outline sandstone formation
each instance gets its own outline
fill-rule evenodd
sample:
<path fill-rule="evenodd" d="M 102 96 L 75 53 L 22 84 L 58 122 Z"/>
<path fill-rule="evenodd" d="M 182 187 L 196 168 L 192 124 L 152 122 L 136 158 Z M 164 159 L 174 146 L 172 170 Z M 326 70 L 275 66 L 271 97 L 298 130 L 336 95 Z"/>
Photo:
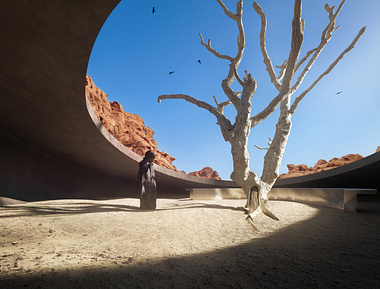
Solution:
<path fill-rule="evenodd" d="M 154 152 L 156 157 L 154 162 L 158 165 L 167 168 L 171 170 L 178 171 L 176 167 L 171 163 L 176 159 L 167 153 L 157 149 L 157 144 L 153 137 L 154 135 L 154 131 L 145 125 L 143 119 L 139 116 L 125 111 L 121 104 L 115 101 L 110 103 L 107 98 L 107 94 L 97 87 L 90 76 L 86 76 L 85 90 L 88 98 L 97 116 L 108 131 L 120 142 L 125 146 L 140 156 L 144 156 L 146 151 L 150 150 Z M 208 167 L 198 172 L 189 173 L 192 175 L 221 180 L 217 172 Z"/>
<path fill-rule="evenodd" d="M 199 171 L 191 172 L 190 171 L 189 175 L 206 178 L 210 179 L 221 180 L 221 179 L 218 174 L 218 172 L 213 170 L 213 169 L 209 167 L 206 167 Z"/>
<path fill-rule="evenodd" d="M 359 160 L 364 157 L 359 154 L 349 154 L 340 158 L 334 158 L 327 162 L 325 159 L 321 159 L 312 167 L 308 167 L 307 165 L 303 164 L 298 165 L 290 164 L 287 165 L 289 172 L 285 174 L 280 175 L 279 179 L 284 178 L 296 177 L 315 173 L 328 170 L 334 168 Z"/>
<path fill-rule="evenodd" d="M 110 103 L 107 98 L 107 94 L 100 89 L 96 87 L 90 76 L 86 76 L 86 83 L 85 88 L 87 96 L 95 112 L 107 130 L 120 142 L 125 146 L 140 156 L 144 156 L 146 151 L 150 150 L 155 153 L 156 157 L 154 162 L 160 166 L 176 171 L 177 171 L 176 167 L 171 163 L 176 159 L 167 153 L 157 149 L 157 144 L 153 137 L 155 132 L 150 128 L 144 125 L 144 121 L 140 116 L 124 111 L 122 105 L 115 101 Z"/>
<path fill-rule="evenodd" d="M 285 174 L 281 174 L 278 179 L 285 178 L 296 177 L 315 173 L 328 170 L 337 167 L 348 164 L 355 161 L 359 160 L 364 157 L 359 154 L 349 154 L 340 158 L 333 158 L 328 163 L 325 159 L 320 159 L 315 165 L 314 167 L 309 167 L 304 164 L 297 165 L 289 164 L 287 166 L 289 172 Z M 380 152 L 380 147 L 379 145 L 374 153 Z"/>

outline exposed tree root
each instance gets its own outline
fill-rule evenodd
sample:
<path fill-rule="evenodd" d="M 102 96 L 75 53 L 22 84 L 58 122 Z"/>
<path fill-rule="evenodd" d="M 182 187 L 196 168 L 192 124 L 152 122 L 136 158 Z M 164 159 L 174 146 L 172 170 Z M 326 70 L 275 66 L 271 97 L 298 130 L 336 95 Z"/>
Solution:
<path fill-rule="evenodd" d="M 279 221 L 278 217 L 268 209 L 267 204 L 266 200 L 265 202 L 264 200 L 261 204 L 261 209 L 264 214 L 269 217 L 273 219 L 274 220 Z"/>
<path fill-rule="evenodd" d="M 246 219 L 251 226 L 256 232 L 260 232 L 260 231 L 254 224 L 254 223 L 252 218 L 249 214 Z"/>
<path fill-rule="evenodd" d="M 262 212 L 262 213 L 276 221 L 280 221 L 279 220 L 276 215 L 269 210 L 267 206 L 267 202 L 265 201 L 261 201 L 260 204 L 253 212 L 249 213 L 249 209 L 247 207 L 246 214 L 248 214 L 248 217 L 247 215 L 246 219 L 251 226 L 256 232 L 260 232 L 260 231 L 256 226 L 254 223 L 254 219 L 256 216 Z"/>
<path fill-rule="evenodd" d="M 276 221 L 279 221 L 278 217 L 276 217 L 273 213 L 268 210 L 263 210 L 263 213 L 267 216 L 271 218 Z"/>
<path fill-rule="evenodd" d="M 243 208 L 246 210 L 246 214 L 248 214 L 248 215 L 247 219 L 254 228 L 256 231 L 257 229 L 253 224 L 253 220 L 256 215 L 262 212 L 262 213 L 271 218 L 274 220 L 279 221 L 279 220 L 275 214 L 271 212 L 269 208 L 268 207 L 268 199 L 259 197 L 259 188 L 255 186 L 256 187 L 252 187 L 248 194 L 246 206 Z"/>

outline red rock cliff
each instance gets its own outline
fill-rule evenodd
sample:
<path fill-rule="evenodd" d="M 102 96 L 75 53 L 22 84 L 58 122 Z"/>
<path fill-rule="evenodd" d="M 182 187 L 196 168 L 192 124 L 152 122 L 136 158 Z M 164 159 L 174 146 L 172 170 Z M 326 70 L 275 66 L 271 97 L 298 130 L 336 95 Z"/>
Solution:
<path fill-rule="evenodd" d="M 288 164 L 287 167 L 289 171 L 288 173 L 280 175 L 279 179 L 284 178 L 296 177 L 315 173 L 328 170 L 334 168 L 351 163 L 352 162 L 359 160 L 363 158 L 360 154 L 349 154 L 340 158 L 334 158 L 327 162 L 325 159 L 321 159 L 312 167 L 308 167 L 307 165 L 303 164 L 298 165 Z"/>
<path fill-rule="evenodd" d="M 221 180 L 220 176 L 219 176 L 217 171 L 215 171 L 211 168 L 209 167 L 205 167 L 200 171 L 190 172 L 189 175 L 206 178 L 218 180 Z"/>
<path fill-rule="evenodd" d="M 140 116 L 124 111 L 122 105 L 115 101 L 110 103 L 105 92 L 96 87 L 91 77 L 86 76 L 86 83 L 85 88 L 87 96 L 95 112 L 107 130 L 120 142 L 125 146 L 140 156 L 144 156 L 146 151 L 151 150 L 156 154 L 155 163 L 163 167 L 176 171 L 179 170 L 171 163 L 176 159 L 163 151 L 159 151 L 157 148 L 157 144 L 153 137 L 154 135 L 154 131 L 145 125 L 143 120 Z"/>
<path fill-rule="evenodd" d="M 160 166 L 176 171 L 179 170 L 171 163 L 176 159 L 167 153 L 157 149 L 157 144 L 153 137 L 154 135 L 154 131 L 145 125 L 143 120 L 140 116 L 124 111 L 122 105 L 115 101 L 110 103 L 105 92 L 95 86 L 94 82 L 90 76 L 86 76 L 86 81 L 85 90 L 88 98 L 96 114 L 107 130 L 120 142 L 125 146 L 140 156 L 144 156 L 146 151 L 150 150 L 154 152 L 156 157 L 154 162 Z M 198 172 L 191 173 L 192 175 L 215 179 L 220 179 L 218 173 L 210 168 L 207 167 Z"/>

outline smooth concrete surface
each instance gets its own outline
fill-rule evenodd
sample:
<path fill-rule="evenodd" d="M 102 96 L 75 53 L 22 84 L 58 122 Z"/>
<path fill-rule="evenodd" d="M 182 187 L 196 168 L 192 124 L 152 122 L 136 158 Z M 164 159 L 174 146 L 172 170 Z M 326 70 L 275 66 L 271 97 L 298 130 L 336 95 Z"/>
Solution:
<path fill-rule="evenodd" d="M 268 198 L 271 200 L 278 200 L 300 202 L 310 204 L 327 206 L 351 212 L 356 212 L 358 204 L 357 197 L 359 195 L 376 195 L 378 190 L 372 189 L 356 189 L 334 188 L 273 188 L 268 194 Z M 223 199 L 245 199 L 246 197 L 242 189 L 240 188 L 190 188 L 186 190 L 190 191 L 190 199 L 200 200 Z"/>
<path fill-rule="evenodd" d="M 351 212 L 356 212 L 358 203 L 357 200 L 357 195 L 366 195 L 370 194 L 375 195 L 377 194 L 377 190 L 373 189 L 357 189 L 335 188 L 273 188 L 268 195 L 268 198 L 272 200 L 283 200 L 299 202 L 318 205 L 322 205 L 336 208 Z"/>
<path fill-rule="evenodd" d="M 76 165 L 73 163 L 20 141 L 16 138 L 4 133 L 0 129 L 0 136 L 2 140 L 6 139 L 8 141 L 0 141 L 0 152 L 1 166 L 0 183 L 1 187 L 0 192 L 0 196 L 27 201 L 32 201 L 62 198 L 80 198 L 103 199 L 107 196 L 111 198 L 124 197 L 138 194 L 139 189 L 136 182 L 130 184 L 103 174 L 93 171 L 88 168 Z"/>
<path fill-rule="evenodd" d="M 246 197 L 245 193 L 244 193 L 243 189 L 239 188 L 211 188 L 213 189 L 207 188 L 187 188 L 186 191 L 188 191 L 190 195 L 190 199 L 202 200 L 219 199 L 245 199 Z"/>
<path fill-rule="evenodd" d="M 103 24 L 120 0 L 46 0 L 34 1 L 20 0 L 10 1 L 0 0 L 0 87 L 1 93 L 0 116 L 0 196 L 28 200 L 35 200 L 57 198 L 103 198 L 126 197 L 138 194 L 137 174 L 140 157 L 124 147 L 106 131 L 89 106 L 84 89 L 87 66 L 92 47 Z M 378 174 L 380 166 L 380 153 L 361 160 L 358 168 L 354 163 L 341 170 L 335 169 L 321 175 L 276 181 L 275 187 L 327 187 L 360 187 L 380 188 Z M 233 181 L 218 181 L 195 177 L 155 166 L 159 195 L 164 193 L 170 196 L 182 196 L 187 194 L 186 188 L 209 188 L 238 187 Z"/>

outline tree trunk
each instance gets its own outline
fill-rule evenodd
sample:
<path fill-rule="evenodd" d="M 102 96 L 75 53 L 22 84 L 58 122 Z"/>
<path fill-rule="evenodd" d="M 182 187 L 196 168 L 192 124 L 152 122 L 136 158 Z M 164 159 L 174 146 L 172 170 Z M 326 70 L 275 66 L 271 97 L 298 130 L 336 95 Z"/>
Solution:
<path fill-rule="evenodd" d="M 250 190 L 248 195 L 247 198 L 247 202 L 246 206 L 247 210 L 247 213 L 250 214 L 257 210 L 259 208 L 260 204 L 259 188 L 257 186 L 253 186 Z"/>
<path fill-rule="evenodd" d="M 249 167 L 249 155 L 247 147 L 248 137 L 250 129 L 245 130 L 247 133 L 244 138 L 240 137 L 234 138 L 231 142 L 231 151 L 233 159 L 233 171 L 230 177 L 242 188 L 247 197 L 247 202 L 246 207 L 249 214 L 256 210 L 260 205 L 260 198 L 259 194 L 261 185 L 261 182 L 259 178 Z"/>
<path fill-rule="evenodd" d="M 268 199 L 268 194 L 279 174 L 279 168 L 285 149 L 285 145 L 290 132 L 291 122 L 289 111 L 290 95 L 281 103 L 281 113 L 279 122 L 276 129 L 276 133 L 271 145 L 266 156 L 262 179 L 259 178 L 249 167 L 248 139 L 250 131 L 249 126 L 249 122 L 244 118 L 244 114 L 237 115 L 236 121 L 241 124 L 245 121 L 246 126 L 235 126 L 235 129 L 242 128 L 235 131 L 234 138 L 230 141 L 234 167 L 230 178 L 235 181 L 238 185 L 242 187 L 247 197 L 246 209 L 248 214 L 247 218 L 251 225 L 257 230 L 253 223 L 253 217 L 261 212 L 275 220 L 279 220 L 269 209 L 267 205 Z"/>
<path fill-rule="evenodd" d="M 317 47 L 311 50 L 299 61 L 299 57 L 303 41 L 305 21 L 301 18 L 302 8 L 302 0 L 294 0 L 294 15 L 292 23 L 292 34 L 291 47 L 288 58 L 281 67 L 280 75 L 276 74 L 266 48 L 266 33 L 267 19 L 262 9 L 255 1 L 252 5 L 261 18 L 260 45 L 264 59 L 264 63 L 269 74 L 271 81 L 280 93 L 260 112 L 251 118 L 252 99 L 257 87 L 257 83 L 250 73 L 246 69 L 245 76 L 242 80 L 238 74 L 238 68 L 243 56 L 245 45 L 245 36 L 242 19 L 243 11 L 243 0 L 239 0 L 236 6 L 236 14 L 230 12 L 221 0 L 217 0 L 227 16 L 237 22 L 238 30 L 238 51 L 235 57 L 221 54 L 211 47 L 211 39 L 206 45 L 200 33 L 201 44 L 218 58 L 230 61 L 230 67 L 227 78 L 222 81 L 222 88 L 229 100 L 219 104 L 214 96 L 217 107 L 184 94 L 164 95 L 159 96 L 158 101 L 165 99 L 183 99 L 200 107 L 207 110 L 217 118 L 224 140 L 230 142 L 233 161 L 233 170 L 231 177 L 244 191 L 247 197 L 247 202 L 246 206 L 248 215 L 247 219 L 254 228 L 253 217 L 261 212 L 274 219 L 279 220 L 268 208 L 268 194 L 278 177 L 280 167 L 292 125 L 291 118 L 303 98 L 319 81 L 333 69 L 346 53 L 351 50 L 364 32 L 365 26 L 361 29 L 351 44 L 339 56 L 305 91 L 300 94 L 290 107 L 290 97 L 299 87 L 310 69 L 330 39 L 332 32 L 336 30 L 335 20 L 345 1 L 343 0 L 334 14 L 334 8 L 326 4 L 325 9 L 329 15 L 329 22 L 322 34 L 321 41 Z M 248 137 L 251 129 L 260 123 L 277 110 L 280 104 L 280 116 L 276 128 L 275 135 L 265 156 L 262 176 L 260 178 L 249 168 Z M 234 125 L 224 116 L 223 111 L 224 107 L 232 103 L 237 113 Z M 292 87 L 292 81 L 297 71 L 308 58 L 309 60 L 298 77 L 296 82 Z M 231 87 L 236 79 L 242 87 L 242 92 L 235 92 Z"/>
<path fill-rule="evenodd" d="M 286 146 L 291 129 L 292 124 L 291 119 L 291 115 L 289 111 L 290 107 L 290 99 L 291 95 L 288 95 L 281 104 L 280 109 L 280 116 L 276 128 L 275 134 L 267 153 L 264 158 L 264 165 L 261 180 L 268 185 L 271 189 L 277 179 L 279 175 L 279 170 L 285 151 Z"/>

